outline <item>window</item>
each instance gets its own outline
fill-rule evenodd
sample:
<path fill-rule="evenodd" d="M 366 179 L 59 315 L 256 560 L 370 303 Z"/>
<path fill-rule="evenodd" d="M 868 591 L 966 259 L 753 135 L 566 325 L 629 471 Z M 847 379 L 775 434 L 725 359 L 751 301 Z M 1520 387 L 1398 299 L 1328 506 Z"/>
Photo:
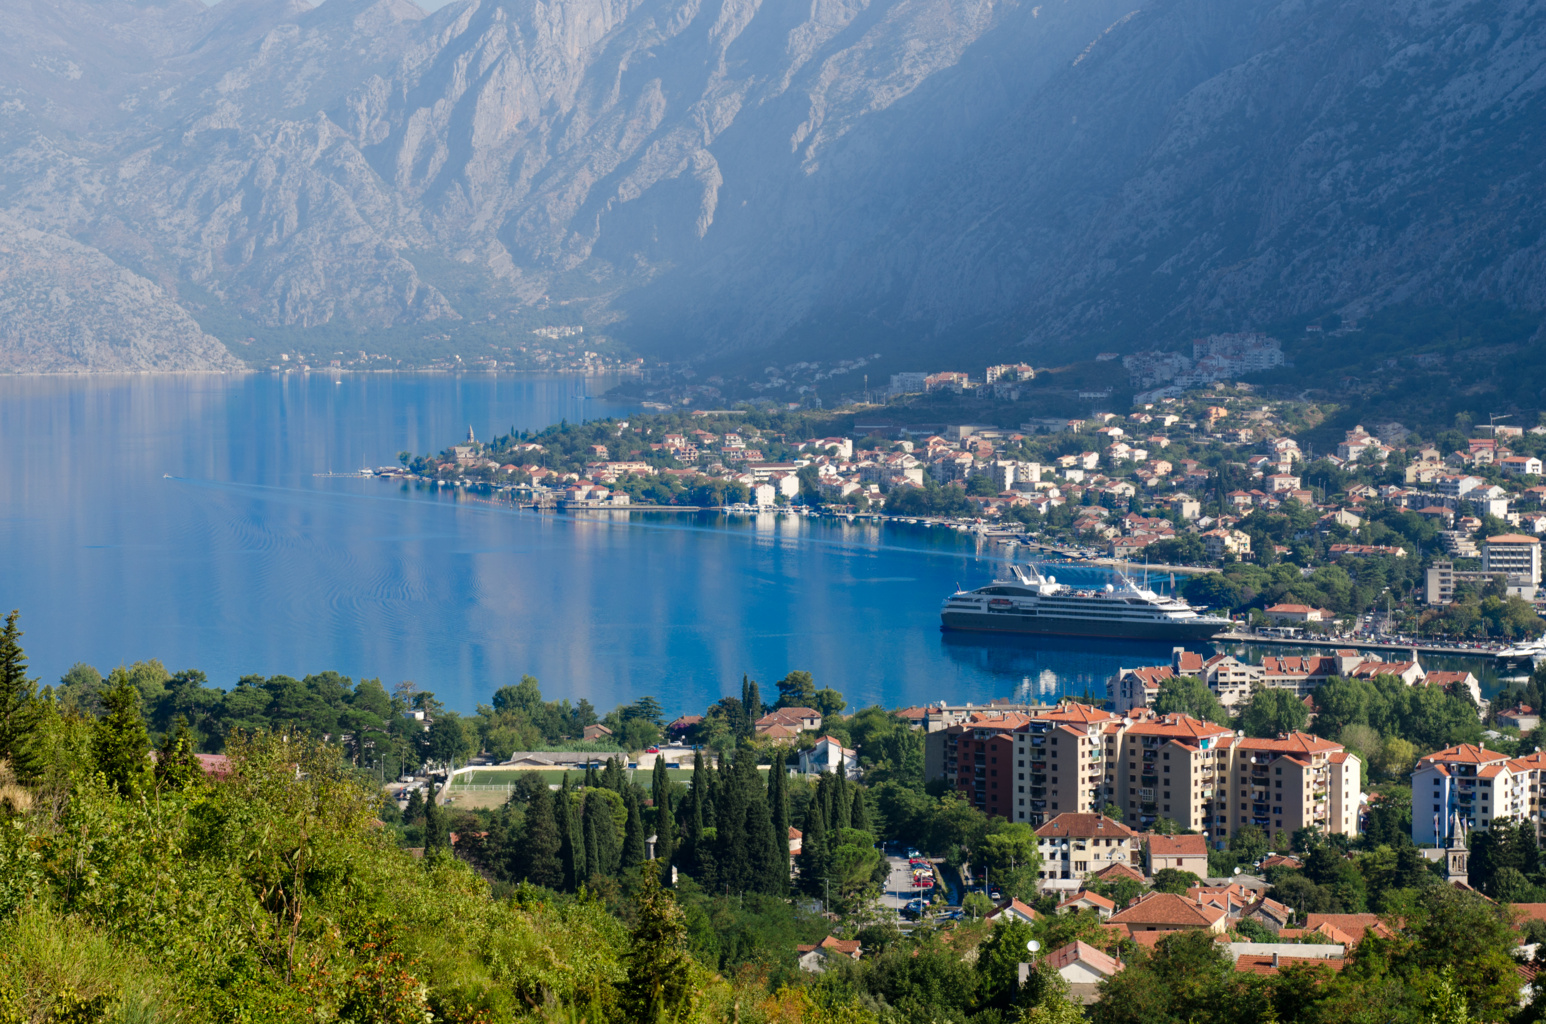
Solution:
<path fill-rule="evenodd" d="M 1169 812 L 1171 808 L 1170 809 L 1170 805 L 1166 804 L 1167 805 L 1163 805 L 1163 809 L 1165 812 Z"/>
<path fill-rule="evenodd" d="M 1169 761 L 1170 757 L 1170 752 L 1163 752 L 1163 760 Z"/>
<path fill-rule="evenodd" d="M 1283 771 L 1282 767 L 1275 768 L 1275 773 L 1278 775 L 1282 775 Z"/>
<path fill-rule="evenodd" d="M 1051 808 L 1054 810 L 1058 809 L 1058 803 L 1055 801 L 1051 803 Z"/>
<path fill-rule="evenodd" d="M 1170 791 L 1164 791 L 1163 797 L 1167 799 L 1171 797 Z"/>
<path fill-rule="evenodd" d="M 1018 763 L 1018 767 L 1025 768 L 1025 762 L 1022 758 Z"/>

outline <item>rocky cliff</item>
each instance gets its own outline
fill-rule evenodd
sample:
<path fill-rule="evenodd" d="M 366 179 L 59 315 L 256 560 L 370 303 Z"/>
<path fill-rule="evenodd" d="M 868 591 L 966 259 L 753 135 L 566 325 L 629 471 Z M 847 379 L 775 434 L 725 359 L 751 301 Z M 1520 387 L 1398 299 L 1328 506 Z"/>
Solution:
<path fill-rule="evenodd" d="M 195 0 L 0 0 L 0 232 L 19 239 L 36 282 L 43 252 L 69 253 L 67 277 L 103 273 L 99 297 L 143 281 L 144 338 L 178 305 L 206 318 L 211 308 L 265 326 L 451 329 L 470 309 L 466 281 L 479 281 L 479 308 L 564 302 L 643 348 L 678 355 L 976 345 L 1004 349 L 1135 343 L 1208 327 L 1245 327 L 1296 314 L 1487 297 L 1534 310 L 1546 304 L 1541 225 L 1546 12 L 1523 0 L 1052 0 L 814 0 L 804 7 L 737 0 L 460 0 L 429 15 L 403 0 L 225 0 L 208 10 Z M 80 336 L 74 307 L 33 306 L 38 286 L 0 292 L 41 340 L 51 324 Z"/>

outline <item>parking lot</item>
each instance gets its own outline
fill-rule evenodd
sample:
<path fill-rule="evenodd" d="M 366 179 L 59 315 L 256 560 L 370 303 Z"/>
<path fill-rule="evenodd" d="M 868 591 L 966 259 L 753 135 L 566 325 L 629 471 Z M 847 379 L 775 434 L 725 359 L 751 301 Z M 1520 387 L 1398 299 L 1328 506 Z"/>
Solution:
<path fill-rule="evenodd" d="M 934 890 L 925 888 L 914 889 L 913 874 L 906 856 L 887 856 L 890 872 L 882 898 L 883 904 L 899 914 L 909 901 L 917 897 L 928 901 Z"/>

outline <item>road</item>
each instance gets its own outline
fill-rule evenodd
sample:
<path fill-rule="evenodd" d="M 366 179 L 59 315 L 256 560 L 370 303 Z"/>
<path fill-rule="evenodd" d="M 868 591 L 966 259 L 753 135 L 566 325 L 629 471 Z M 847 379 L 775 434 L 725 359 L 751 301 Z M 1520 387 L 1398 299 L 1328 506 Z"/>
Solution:
<path fill-rule="evenodd" d="M 887 859 L 891 869 L 882 898 L 883 905 L 898 912 L 911 900 L 920 896 L 926 898 L 933 890 L 915 890 L 912 886 L 912 874 L 907 858 L 903 857 L 888 856 Z"/>

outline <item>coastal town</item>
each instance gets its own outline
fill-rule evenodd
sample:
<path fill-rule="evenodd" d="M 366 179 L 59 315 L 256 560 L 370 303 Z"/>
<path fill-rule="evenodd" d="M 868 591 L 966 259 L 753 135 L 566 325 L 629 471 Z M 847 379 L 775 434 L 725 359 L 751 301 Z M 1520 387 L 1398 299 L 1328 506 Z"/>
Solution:
<path fill-rule="evenodd" d="M 399 465 L 376 473 L 422 486 L 461 488 L 526 507 L 553 511 L 707 510 L 736 514 L 829 515 L 957 529 L 990 538 L 1023 559 L 1074 558 L 1178 574 L 1187 599 L 1283 635 L 1354 634 L 1426 638 L 1503 650 L 1546 631 L 1539 616 L 1546 426 L 1494 420 L 1421 430 L 1393 422 L 1327 427 L 1333 409 L 1313 402 L 1262 398 L 1250 384 L 1231 379 L 1283 361 L 1275 342 L 1260 335 L 1220 335 L 1197 341 L 1194 360 L 1144 353 L 1124 360 L 1145 390 L 1129 409 L 1074 417 L 1027 416 L 1013 423 L 928 419 L 944 403 L 974 391 L 998 394 L 997 409 L 1026 413 L 1018 393 L 1038 372 L 1025 364 L 990 365 L 979 376 L 953 371 L 893 375 L 887 401 L 821 411 L 750 402 L 731 409 L 680 408 L 479 440 L 473 434 L 434 457 L 402 452 Z"/>

